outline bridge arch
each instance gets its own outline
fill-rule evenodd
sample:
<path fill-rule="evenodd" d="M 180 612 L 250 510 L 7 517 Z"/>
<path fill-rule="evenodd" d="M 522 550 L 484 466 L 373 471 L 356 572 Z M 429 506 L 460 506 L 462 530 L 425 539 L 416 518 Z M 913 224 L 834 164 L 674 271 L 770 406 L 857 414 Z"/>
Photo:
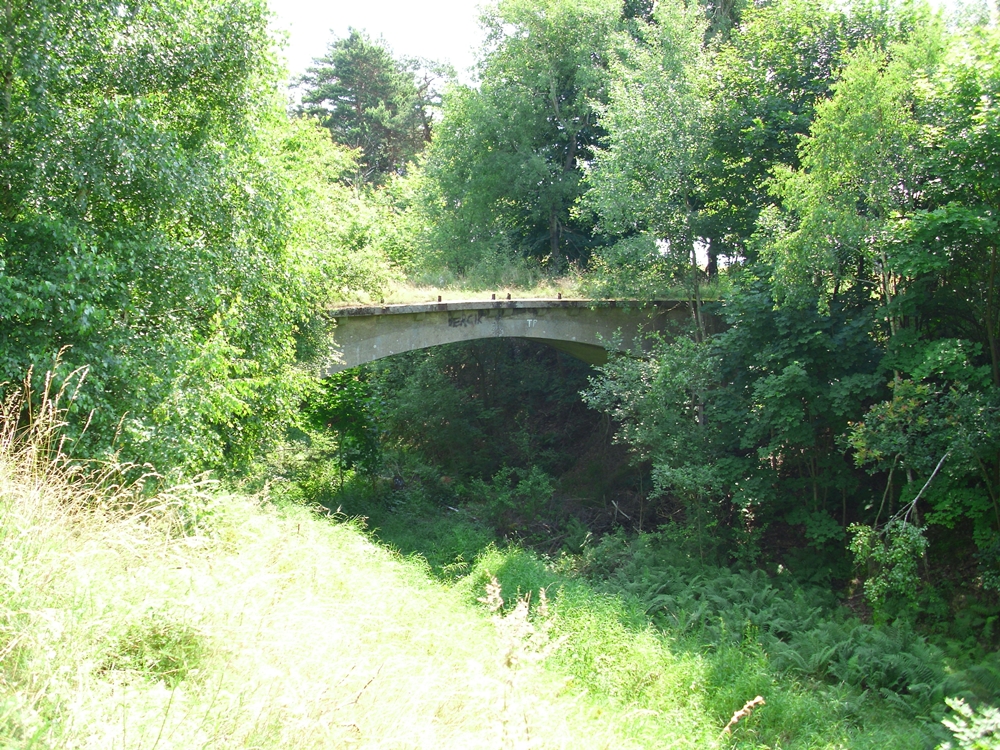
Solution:
<path fill-rule="evenodd" d="M 686 302 L 666 300 L 648 302 L 545 299 L 474 301 L 348 307 L 329 310 L 329 316 L 335 323 L 333 334 L 335 360 L 322 370 L 325 376 L 394 354 L 446 344 L 487 338 L 516 337 L 544 343 L 591 364 L 601 364 L 607 361 L 606 343 L 616 339 L 623 350 L 632 350 L 637 343 L 642 345 L 648 332 L 664 332 L 669 321 L 690 321 L 690 310 Z"/>

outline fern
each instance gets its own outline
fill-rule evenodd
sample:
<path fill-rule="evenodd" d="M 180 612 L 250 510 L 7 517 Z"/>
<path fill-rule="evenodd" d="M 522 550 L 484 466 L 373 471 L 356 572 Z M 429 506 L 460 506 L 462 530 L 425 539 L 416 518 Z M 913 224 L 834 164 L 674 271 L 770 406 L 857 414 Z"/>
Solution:
<path fill-rule="evenodd" d="M 696 563 L 677 554 L 666 535 L 645 533 L 630 542 L 621 535 L 612 535 L 588 551 L 588 567 L 596 585 L 610 592 L 628 592 L 658 627 L 676 636 L 697 638 L 717 646 L 728 643 L 740 647 L 748 633 L 766 653 L 772 669 L 804 678 L 849 687 L 864 696 L 869 693 L 908 716 L 928 714 L 950 690 L 946 690 L 942 654 L 909 627 L 876 627 L 846 617 L 829 593 L 796 585 L 786 579 L 770 577 L 763 571 L 742 572 Z M 1000 688 L 1000 663 L 966 674 L 964 684 L 969 692 L 984 693 Z"/>

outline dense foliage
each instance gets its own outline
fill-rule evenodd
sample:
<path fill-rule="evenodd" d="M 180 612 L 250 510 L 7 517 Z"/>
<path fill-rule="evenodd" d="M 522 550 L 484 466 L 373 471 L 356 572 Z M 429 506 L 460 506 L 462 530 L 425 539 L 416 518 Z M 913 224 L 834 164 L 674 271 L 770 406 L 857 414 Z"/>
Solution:
<path fill-rule="evenodd" d="M 612 619 L 735 650 L 742 674 L 793 676 L 843 699 L 845 727 L 866 700 L 915 720 L 941 719 L 945 698 L 995 703 L 1000 550 L 1000 28 L 984 7 L 946 18 L 918 2 L 876 3 L 501 0 L 486 7 L 477 83 L 438 89 L 444 70 L 424 61 L 399 60 L 359 29 L 333 42 L 299 83 L 300 111 L 286 113 L 264 0 L 90 0 L 40 3 L 6 0 L 0 20 L 0 383 L 75 377 L 68 431 L 80 456 L 123 456 L 162 471 L 251 471 L 281 492 L 382 519 L 387 533 L 426 531 L 423 548 L 437 573 L 480 583 L 490 565 L 519 567 L 526 591 L 552 581 L 591 603 L 597 590 L 629 604 Z M 684 295 L 693 312 L 691 325 L 655 342 L 648 358 L 614 356 L 596 372 L 531 343 L 482 342 L 407 355 L 320 382 L 314 377 L 330 355 L 324 308 L 345 300 L 381 300 L 408 272 L 490 284 L 514 267 L 533 277 L 569 266 L 587 289 L 609 297 Z M 994 720 L 989 710 L 952 701 L 956 736 Z M 492 538 L 522 542 L 550 556 L 548 563 L 519 552 L 483 551 Z M 596 655 L 582 646 L 563 658 L 585 680 Z M 842 595 L 854 613 L 840 609 L 816 587 Z M 16 419 L 28 423 L 36 413 L 29 398 Z"/>
<path fill-rule="evenodd" d="M 420 60 L 396 60 L 383 42 L 370 40 L 363 31 L 351 29 L 347 37 L 332 41 L 325 56 L 317 58 L 301 80 L 302 94 L 301 110 L 319 118 L 336 143 L 360 150 L 358 182 L 381 183 L 390 175 L 404 173 L 407 166 L 432 138 L 433 107 L 439 104 L 439 82 L 451 72 L 440 65 Z"/>
<path fill-rule="evenodd" d="M 758 553 L 751 543 L 779 523 L 801 528 L 812 547 L 843 546 L 848 530 L 866 540 L 851 547 L 870 580 L 865 589 L 879 612 L 891 598 L 913 599 L 918 566 L 926 544 L 919 529 L 950 528 L 974 540 L 981 584 L 991 590 L 998 576 L 998 415 L 995 199 L 993 73 L 999 41 L 991 25 L 950 33 L 940 21 L 919 8 L 898 16 L 856 11 L 855 43 L 841 44 L 835 81 L 821 81 L 809 109 L 808 130 L 791 161 L 772 161 L 769 189 L 776 202 L 757 206 L 758 218 L 728 274 L 736 286 L 717 308 L 729 330 L 693 345 L 680 338 L 647 363 L 621 359 L 605 367 L 586 395 L 590 403 L 613 414 L 622 425 L 621 436 L 650 459 L 657 494 L 667 503 L 682 503 L 692 518 L 704 512 L 733 533 L 742 555 Z M 667 130 L 661 92 L 686 90 L 690 66 L 654 68 L 666 81 L 621 92 L 624 120 L 609 118 L 610 149 L 598 155 L 594 177 L 596 210 L 615 229 L 629 221 L 677 246 L 690 258 L 693 233 L 706 226 L 704 242 L 713 242 L 712 223 L 700 225 L 692 214 L 713 212 L 690 198 L 669 203 L 684 179 L 657 180 L 670 158 L 685 160 L 690 141 L 662 141 L 644 158 L 636 133 L 683 133 L 684 122 Z M 762 27 L 783 23 L 777 5 L 765 13 L 750 13 L 719 55 L 730 61 L 745 41 L 758 45 Z M 639 193 L 639 199 L 614 199 L 618 180 Z M 709 124 L 714 95 L 709 87 L 701 93 Z M 732 90 L 719 102 L 726 117 L 732 117 Z M 676 235 L 667 221 L 674 214 L 683 229 Z M 826 21 L 836 31 L 843 17 L 831 14 Z M 635 124 L 647 105 L 657 114 Z M 764 120 L 742 134 L 752 141 Z M 698 176 L 691 185 L 708 186 L 711 176 Z M 661 55 L 673 56 L 676 46 L 664 46 Z M 698 111 L 695 99 L 682 112 Z"/>
<path fill-rule="evenodd" d="M 608 67 L 620 38 L 621 5 L 613 0 L 545 0 L 504 0 L 484 13 L 487 40 L 479 70 L 480 81 L 477 87 L 454 87 L 445 98 L 443 118 L 428 155 L 427 172 L 433 201 L 429 211 L 439 227 L 435 236 L 448 262 L 464 269 L 482 255 L 512 250 L 528 256 L 547 257 L 558 268 L 565 259 L 585 258 L 593 239 L 592 223 L 576 215 L 572 208 L 583 192 L 581 164 L 591 159 L 602 132 L 598 125 L 598 107 L 606 98 Z"/>
<path fill-rule="evenodd" d="M 39 4 L 10 1 L 1 15 L 0 181 L 0 381 L 19 382 L 29 368 L 63 374 L 82 366 L 88 373 L 75 399 L 77 433 L 89 419 L 83 452 L 106 451 L 119 431 L 121 450 L 141 463 L 197 469 L 243 466 L 290 422 L 307 382 L 295 365 L 304 347 L 317 355 L 315 311 L 334 289 L 378 289 L 386 264 L 372 254 L 362 263 L 345 253 L 367 248 L 365 208 L 350 209 L 352 193 L 336 181 L 354 170 L 354 157 L 311 134 L 312 124 L 288 121 L 282 110 L 266 4 L 257 0 L 53 3 Z"/>
<path fill-rule="evenodd" d="M 287 361 L 288 329 L 296 313 L 274 288 L 286 282 L 277 184 L 256 158 L 261 146 L 254 130 L 268 117 L 271 56 L 263 2 L 127 4 L 98 3 L 8 4 L 4 18 L 3 201 L 0 378 L 18 380 L 29 365 L 52 367 L 61 348 L 63 368 L 88 366 L 88 385 L 76 399 L 79 409 L 96 411 L 92 435 L 102 441 L 114 433 L 114 420 L 126 413 L 125 432 L 150 446 L 155 458 L 211 465 L 226 451 L 239 451 L 248 432 L 266 431 L 287 400 L 280 375 Z M 228 437 L 210 437 L 214 428 L 233 428 Z"/>

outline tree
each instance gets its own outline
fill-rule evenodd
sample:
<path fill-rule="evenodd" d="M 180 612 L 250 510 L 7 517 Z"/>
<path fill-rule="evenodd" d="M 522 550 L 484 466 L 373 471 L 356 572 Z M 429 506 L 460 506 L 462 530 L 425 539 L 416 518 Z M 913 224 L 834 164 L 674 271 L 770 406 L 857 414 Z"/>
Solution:
<path fill-rule="evenodd" d="M 851 55 L 830 99 L 816 106 L 816 117 L 799 150 L 800 169 L 781 172 L 776 191 L 786 206 L 785 227 L 761 254 L 774 261 L 773 280 L 781 305 L 800 306 L 806 298 L 818 299 L 821 309 L 845 308 L 860 321 L 873 307 L 877 324 L 873 333 L 883 352 L 879 376 L 890 385 L 890 396 L 876 401 L 850 430 L 848 441 L 858 465 L 880 475 L 885 487 L 864 517 L 872 526 L 856 525 L 858 555 L 875 555 L 882 547 L 870 543 L 876 533 L 911 535 L 922 522 L 954 529 L 960 522 L 971 528 L 985 579 L 993 587 L 1000 581 L 1000 451 L 996 429 L 1000 384 L 996 343 L 998 335 L 996 238 L 997 156 L 995 97 L 998 89 L 995 67 L 998 46 L 993 29 L 949 36 L 939 23 L 915 16 L 907 41 L 882 49 L 862 46 Z"/>
<path fill-rule="evenodd" d="M 396 60 L 382 40 L 373 41 L 362 31 L 350 29 L 347 37 L 332 41 L 325 56 L 316 59 L 299 83 L 303 87 L 302 110 L 321 119 L 322 124 L 329 129 L 334 141 L 348 147 L 361 149 L 362 181 L 380 184 L 389 174 L 400 174 L 431 139 L 432 125 L 431 109 L 439 102 L 438 83 L 451 72 L 438 64 Z"/>
<path fill-rule="evenodd" d="M 121 418 L 127 456 L 167 467 L 179 464 L 200 468 L 243 463 L 285 423 L 298 394 L 292 332 L 305 315 L 286 253 L 283 190 L 270 165 L 266 141 L 275 117 L 281 117 L 266 3 L 256 0 L 161 0 L 139 3 L 98 0 L 38 4 L 9 0 L 1 14 L 0 78 L 4 86 L 0 112 L 0 361 L 0 382 L 19 381 L 32 366 L 38 374 L 53 366 L 61 349 L 60 372 L 84 366 L 90 369 L 75 403 L 77 429 L 94 414 L 81 451 L 108 450 Z"/>
<path fill-rule="evenodd" d="M 372 386 L 367 379 L 367 371 L 358 373 L 341 372 L 322 381 L 305 405 L 308 420 L 321 436 L 325 430 L 336 435 L 336 447 L 334 455 L 328 455 L 324 458 L 336 458 L 342 487 L 344 470 L 356 469 L 371 476 L 377 471 L 381 459 L 379 428 L 373 406 Z"/>
<path fill-rule="evenodd" d="M 701 173 L 699 233 L 708 245 L 710 260 L 720 255 L 757 262 L 759 246 L 753 237 L 761 211 L 777 206 L 780 201 L 769 188 L 774 167 L 799 168 L 798 144 L 814 120 L 816 105 L 828 98 L 849 53 L 860 45 L 883 50 L 896 41 L 903 40 L 925 12 L 919 6 L 877 7 L 862 3 L 836 8 L 800 0 L 779 0 L 773 3 L 750 4 L 742 10 L 740 25 L 718 47 L 712 63 L 711 90 L 711 146 Z"/>
<path fill-rule="evenodd" d="M 891 304 L 901 282 L 888 261 L 894 217 L 913 210 L 919 197 L 917 145 L 918 126 L 914 117 L 913 80 L 920 68 L 914 63 L 915 49 L 900 46 L 894 50 L 891 63 L 884 52 L 864 47 L 854 54 L 834 88 L 836 95 L 816 107 L 816 118 L 799 151 L 801 170 L 780 170 L 777 191 L 796 220 L 796 228 L 765 253 L 775 261 L 778 284 L 792 294 L 797 285 L 804 284 L 830 298 L 854 292 L 862 305 L 872 296 L 868 283 L 875 282 L 883 305 Z M 890 327 L 894 334 L 899 325 L 890 315 Z"/>
<path fill-rule="evenodd" d="M 444 116 L 428 157 L 427 172 L 433 184 L 438 217 L 445 240 L 456 249 L 452 262 L 467 265 L 479 253 L 511 245 L 523 254 L 549 258 L 557 267 L 566 259 L 584 257 L 592 240 L 590 224 L 570 211 L 582 191 L 580 165 L 591 158 L 592 148 L 600 135 L 594 103 L 605 99 L 608 65 L 618 37 L 621 8 L 612 0 L 543 0 L 503 0 L 483 14 L 488 39 L 480 67 L 480 88 L 454 87 L 446 96 Z"/>
<path fill-rule="evenodd" d="M 276 135 L 277 155 L 288 201 L 286 213 L 288 249 L 291 262 L 312 307 L 316 309 L 365 296 L 379 298 L 397 273 L 390 258 L 382 250 L 379 235 L 385 218 L 367 192 L 344 184 L 357 170 L 358 154 L 332 142 L 325 128 L 312 118 L 293 118 L 278 129 Z"/>
<path fill-rule="evenodd" d="M 656 34 L 671 30 L 660 5 L 653 25 L 616 72 L 603 122 L 609 133 L 607 149 L 599 152 L 589 176 L 594 189 L 586 199 L 599 213 L 602 228 L 626 237 L 617 247 L 640 247 L 632 232 L 668 240 L 687 257 L 694 237 L 717 241 L 728 210 L 729 236 L 752 260 L 729 275 L 736 286 L 723 304 L 729 329 L 704 344 L 721 364 L 695 400 L 683 384 L 707 382 L 695 356 L 681 342 L 659 352 L 653 364 L 620 363 L 597 381 L 603 404 L 637 404 L 637 414 L 621 411 L 624 437 L 649 452 L 659 489 L 675 496 L 727 498 L 761 523 L 771 519 L 801 526 L 813 545 L 843 538 L 848 520 L 864 516 L 875 481 L 864 477 L 843 447 L 852 428 L 857 450 L 881 448 L 892 441 L 878 429 L 894 406 L 883 401 L 887 378 L 929 377 L 931 397 L 902 404 L 918 425 L 931 425 L 936 438 L 955 447 L 929 500 L 936 513 L 947 506 L 976 523 L 977 540 L 993 538 L 980 530 L 993 522 L 995 431 L 988 427 L 997 401 L 982 385 L 989 380 L 987 325 L 974 341 L 945 333 L 946 311 L 932 311 L 929 300 L 949 295 L 965 320 L 984 321 L 990 295 L 989 240 L 994 224 L 980 197 L 990 191 L 990 127 L 977 129 L 976 159 L 962 141 L 978 122 L 989 122 L 992 85 L 986 72 L 938 79 L 944 28 L 918 8 L 907 15 L 859 13 L 849 18 L 787 3 L 747 10 L 747 23 L 716 56 L 716 65 L 752 51 L 753 64 L 736 71 L 716 66 L 707 81 L 752 79 L 762 101 L 699 83 L 706 53 L 689 31 L 689 45 L 656 43 Z M 947 447 L 930 460 L 929 442 L 913 439 L 893 458 L 904 465 L 911 500 Z M 962 160 L 966 158 L 977 191 L 967 193 L 954 173 Z M 959 80 L 964 82 L 964 104 L 952 108 L 954 88 L 930 82 Z M 713 192 L 738 173 L 749 179 L 732 183 L 725 209 Z M 951 198 L 951 208 L 930 210 L 943 193 Z M 716 139 L 723 130 L 733 136 L 724 153 Z M 671 441 L 675 431 L 692 451 L 678 451 Z M 955 293 L 978 300 L 978 306 L 961 304 Z M 993 70 L 985 56 L 976 60 L 981 71 Z M 751 121 L 741 119 L 751 104 L 758 109 Z"/>
<path fill-rule="evenodd" d="M 970 521 L 984 586 L 1000 590 L 1000 370 L 997 245 L 1000 153 L 998 137 L 1000 80 L 996 71 L 1000 41 L 995 27 L 974 29 L 949 38 L 933 72 L 918 71 L 915 109 L 920 127 L 920 201 L 897 217 L 886 263 L 900 284 L 889 311 L 904 325 L 897 325 L 888 344 L 888 361 L 895 374 L 891 398 L 873 407 L 850 436 L 858 462 L 887 474 L 887 498 L 911 505 L 914 517 L 950 529 Z M 905 481 L 892 481 L 896 467 L 905 473 Z"/>
<path fill-rule="evenodd" d="M 997 235 L 1000 207 L 1000 77 L 1000 32 L 995 25 L 963 34 L 953 42 L 930 86 L 926 88 L 924 139 L 930 153 L 928 191 L 934 203 L 925 211 L 917 211 L 903 233 L 908 245 L 926 249 L 922 256 L 909 251 L 900 261 L 901 267 L 912 273 L 933 272 L 943 278 L 936 310 L 944 314 L 949 326 L 941 333 L 955 332 L 981 342 L 987 353 L 993 386 L 1000 389 L 1000 264 Z M 949 294 L 949 289 L 959 289 L 959 295 Z"/>
<path fill-rule="evenodd" d="M 608 133 L 606 148 L 597 150 L 587 178 L 592 189 L 584 200 L 597 214 L 599 228 L 609 235 L 648 234 L 662 243 L 663 251 L 676 277 L 687 281 L 697 328 L 701 332 L 699 282 L 696 249 L 697 176 L 708 149 L 706 126 L 708 101 L 704 76 L 709 63 L 701 45 L 705 26 L 701 11 L 675 3 L 661 3 L 654 12 L 654 24 L 646 26 L 639 41 L 632 44 L 622 63 L 614 67 L 614 80 L 602 122 Z"/>

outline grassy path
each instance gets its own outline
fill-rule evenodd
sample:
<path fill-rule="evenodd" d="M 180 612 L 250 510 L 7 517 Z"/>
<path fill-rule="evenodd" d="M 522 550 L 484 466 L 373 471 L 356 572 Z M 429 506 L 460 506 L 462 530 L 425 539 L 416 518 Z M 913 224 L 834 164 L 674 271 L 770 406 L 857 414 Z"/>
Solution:
<path fill-rule="evenodd" d="M 509 596 L 504 617 L 478 604 L 493 574 L 527 581 L 544 569 L 523 553 L 488 552 L 462 581 L 450 587 L 433 579 L 425 565 L 376 545 L 355 524 L 296 506 L 284 507 L 189 486 L 149 502 L 111 487 L 73 483 L 31 457 L 0 454 L 0 748 L 166 749 L 219 748 L 776 748 L 916 747 L 903 722 L 888 717 L 865 729 L 835 711 L 827 717 L 822 699 L 807 686 L 776 683 L 763 654 L 735 649 L 708 654 L 674 644 L 648 627 L 630 624 L 622 602 L 574 583 L 553 593 L 551 618 L 532 617 Z M 767 707 L 744 719 L 732 735 L 721 733 L 728 717 L 756 692 L 766 693 Z"/>
<path fill-rule="evenodd" d="M 372 544 L 353 524 L 329 521 L 301 508 L 276 509 L 239 497 L 182 497 L 146 517 L 102 511 L 93 496 L 45 480 L 33 485 L 18 480 L 6 465 L 0 489 L 4 523 L 0 554 L 3 573 L 0 747 L 135 748 L 370 748 L 627 747 L 609 715 L 571 693 L 563 681 L 521 659 L 531 649 L 515 645 L 482 610 L 459 602 L 457 593 L 432 580 L 421 567 Z M 177 524 L 189 519 L 195 501 L 203 517 L 197 534 L 178 535 Z"/>

